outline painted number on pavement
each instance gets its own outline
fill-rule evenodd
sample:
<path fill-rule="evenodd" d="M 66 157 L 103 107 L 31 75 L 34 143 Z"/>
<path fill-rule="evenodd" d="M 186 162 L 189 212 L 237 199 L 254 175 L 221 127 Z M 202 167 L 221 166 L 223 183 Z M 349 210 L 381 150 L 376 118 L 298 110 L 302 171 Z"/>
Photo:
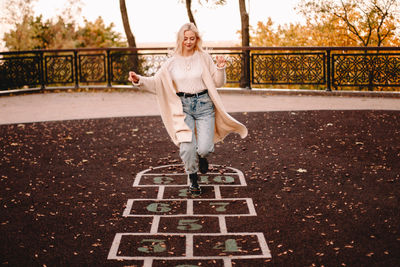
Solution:
<path fill-rule="evenodd" d="M 217 183 L 220 183 L 229 184 L 234 182 L 234 178 L 230 176 L 215 176 L 212 180 Z M 201 176 L 200 177 L 200 183 L 204 183 L 206 184 L 210 183 L 209 176 L 203 176 L 205 175 Z"/>
<path fill-rule="evenodd" d="M 147 206 L 147 210 L 151 212 L 155 212 L 159 213 L 171 211 L 170 205 L 166 203 L 152 203 Z"/>
<path fill-rule="evenodd" d="M 216 249 L 221 250 L 224 252 L 239 252 L 241 248 L 241 247 L 238 246 L 236 240 L 234 239 L 228 239 L 223 243 L 219 242 L 212 248 Z"/>
<path fill-rule="evenodd" d="M 178 223 L 177 229 L 182 230 L 186 230 L 193 231 L 198 230 L 202 228 L 202 225 L 201 225 L 196 222 L 200 221 L 197 219 L 180 219 Z"/>
<path fill-rule="evenodd" d="M 143 239 L 141 242 L 141 244 L 145 244 L 143 246 L 138 248 L 138 251 L 146 253 L 153 253 L 151 252 L 158 253 L 163 252 L 167 249 L 166 248 L 165 240 L 157 239 Z"/>
<path fill-rule="evenodd" d="M 167 177 L 161 176 L 159 177 L 154 177 L 153 180 L 155 184 L 168 184 L 174 181 L 174 179 L 170 177 Z"/>
<path fill-rule="evenodd" d="M 226 207 L 230 204 L 226 202 L 212 202 L 211 201 L 210 206 L 213 206 L 211 207 L 216 209 L 215 210 L 219 212 L 223 212 L 226 211 Z"/>

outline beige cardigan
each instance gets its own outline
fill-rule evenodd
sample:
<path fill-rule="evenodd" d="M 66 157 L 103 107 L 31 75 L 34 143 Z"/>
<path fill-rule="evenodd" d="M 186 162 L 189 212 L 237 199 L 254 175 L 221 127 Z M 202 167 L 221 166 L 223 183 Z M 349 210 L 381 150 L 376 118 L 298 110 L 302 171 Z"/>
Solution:
<path fill-rule="evenodd" d="M 167 131 L 175 145 L 179 146 L 181 142 L 191 142 L 192 138 L 192 133 L 190 129 L 184 121 L 185 118 L 180 97 L 176 95 L 176 89 L 169 72 L 168 67 L 171 62 L 171 58 L 164 63 L 159 71 L 152 77 L 146 77 L 140 76 L 139 87 L 156 94 L 162 119 Z M 202 78 L 208 90 L 209 95 L 215 106 L 215 126 L 214 143 L 222 141 L 228 134 L 234 132 L 239 134 L 244 139 L 247 135 L 248 131 L 246 127 L 232 117 L 226 112 L 216 88 L 224 85 L 225 81 L 225 71 L 219 71 L 213 61 L 210 55 L 204 52 L 200 52 L 203 68 Z"/>

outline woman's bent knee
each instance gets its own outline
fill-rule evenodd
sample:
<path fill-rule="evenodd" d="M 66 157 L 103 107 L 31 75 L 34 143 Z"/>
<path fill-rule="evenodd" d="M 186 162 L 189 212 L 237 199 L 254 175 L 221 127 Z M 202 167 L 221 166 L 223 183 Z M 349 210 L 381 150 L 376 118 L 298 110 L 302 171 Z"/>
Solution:
<path fill-rule="evenodd" d="M 202 147 L 198 147 L 197 152 L 197 154 L 201 157 L 207 157 L 210 153 L 214 152 L 214 145 L 208 145 L 210 146 Z"/>

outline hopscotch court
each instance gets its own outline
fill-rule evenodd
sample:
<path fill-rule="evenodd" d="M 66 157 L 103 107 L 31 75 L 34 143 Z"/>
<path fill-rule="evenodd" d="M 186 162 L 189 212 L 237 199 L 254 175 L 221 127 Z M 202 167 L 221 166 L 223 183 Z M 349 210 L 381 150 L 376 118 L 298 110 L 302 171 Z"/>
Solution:
<path fill-rule="evenodd" d="M 200 262 L 211 261 L 217 266 L 232 266 L 232 260 L 239 259 L 249 259 L 272 258 L 263 233 L 255 232 L 229 232 L 226 223 L 226 217 L 234 217 L 257 216 L 252 198 L 222 198 L 221 193 L 221 187 L 242 187 L 247 185 L 244 175 L 240 170 L 228 167 L 222 172 L 222 166 L 210 165 L 211 172 L 199 176 L 199 182 L 204 192 L 199 196 L 192 196 L 188 190 L 189 183 L 187 175 L 182 170 L 181 165 L 165 165 L 142 171 L 136 175 L 133 184 L 133 188 L 154 188 L 158 189 L 156 198 L 149 198 L 127 199 L 122 217 L 148 218 L 152 219 L 150 232 L 142 232 L 116 233 L 108 255 L 108 260 L 116 260 L 123 261 L 136 260 L 143 261 L 143 266 L 149 267 L 161 262 L 166 263 L 170 266 L 197 266 Z M 175 263 L 171 265 L 167 262 Z"/>

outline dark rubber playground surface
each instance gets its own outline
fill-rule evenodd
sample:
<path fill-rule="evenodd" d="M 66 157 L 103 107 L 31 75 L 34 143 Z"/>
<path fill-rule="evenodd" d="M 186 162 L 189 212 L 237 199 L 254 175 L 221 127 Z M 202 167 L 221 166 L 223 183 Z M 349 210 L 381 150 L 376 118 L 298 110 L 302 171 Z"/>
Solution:
<path fill-rule="evenodd" d="M 243 172 L 247 183 L 246 187 L 221 187 L 222 198 L 252 198 L 258 215 L 253 217 L 226 217 L 227 232 L 262 232 L 271 251 L 272 259 L 232 260 L 234 266 L 400 266 L 400 209 L 399 204 L 400 186 L 400 111 L 288 111 L 288 112 L 238 113 L 232 115 L 249 127 L 249 136 L 243 140 L 233 134 L 216 146 L 216 153 L 210 157 L 210 163 L 237 168 Z M 137 173 L 151 167 L 180 163 L 178 150 L 169 139 L 158 116 L 51 122 L 0 126 L 0 264 L 14 266 L 140 266 L 144 262 L 107 260 L 107 256 L 116 233 L 131 232 L 150 232 L 151 218 L 121 217 L 128 198 L 153 198 L 157 193 L 154 188 L 133 188 L 132 183 Z M 172 249 L 165 254 L 182 255 L 183 248 L 171 238 Z M 244 241 L 241 248 L 251 250 L 258 249 L 253 243 Z M 204 260 L 201 266 L 221 266 L 221 262 Z M 175 266 L 172 262 L 154 261 L 153 266 Z M 205 245 L 201 248 L 205 255 L 213 248 Z M 122 245 L 121 250 L 130 250 Z M 203 243 L 212 242 L 204 238 Z"/>

